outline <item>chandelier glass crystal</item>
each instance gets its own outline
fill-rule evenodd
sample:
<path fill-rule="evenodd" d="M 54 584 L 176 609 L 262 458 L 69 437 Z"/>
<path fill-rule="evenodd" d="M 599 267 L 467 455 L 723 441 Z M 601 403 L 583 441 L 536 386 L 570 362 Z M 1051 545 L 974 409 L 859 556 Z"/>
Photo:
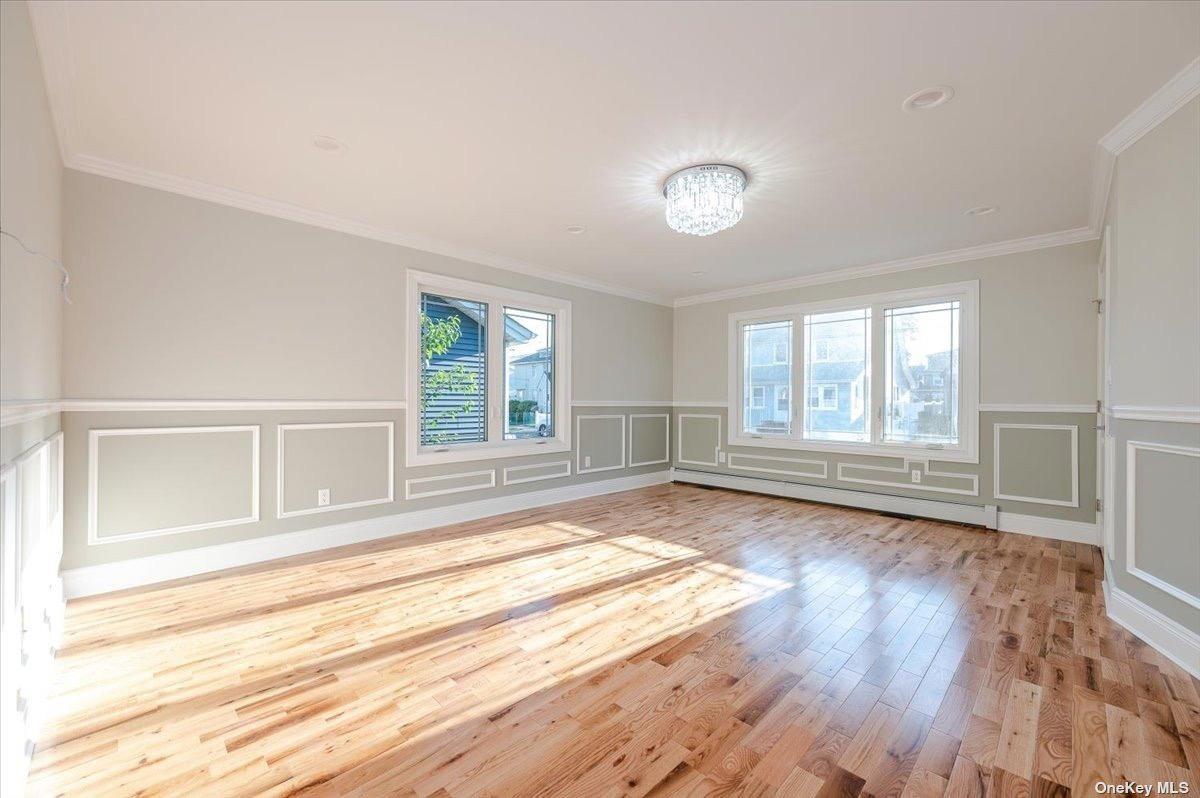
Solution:
<path fill-rule="evenodd" d="M 743 192 L 747 183 L 745 173 L 733 166 L 709 164 L 690 167 L 673 174 L 667 179 L 664 189 L 666 201 L 666 221 L 674 231 L 693 235 L 707 236 L 732 227 L 743 217 Z"/>

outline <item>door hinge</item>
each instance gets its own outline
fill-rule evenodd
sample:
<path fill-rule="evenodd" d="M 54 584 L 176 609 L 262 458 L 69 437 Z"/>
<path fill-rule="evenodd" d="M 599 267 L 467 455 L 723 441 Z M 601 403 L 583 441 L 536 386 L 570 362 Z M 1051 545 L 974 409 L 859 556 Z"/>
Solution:
<path fill-rule="evenodd" d="M 1095 412 L 1099 414 L 1103 413 L 1103 407 L 1101 399 L 1096 399 L 1096 410 Z"/>
<path fill-rule="evenodd" d="M 1104 300 L 1102 298 L 1098 298 L 1091 301 L 1096 305 L 1096 310 L 1097 314 L 1101 314 L 1103 311 L 1103 304 Z"/>
<path fill-rule="evenodd" d="M 1103 503 L 1101 498 L 1097 498 L 1095 502 L 1095 508 L 1096 512 L 1102 512 L 1103 508 Z"/>

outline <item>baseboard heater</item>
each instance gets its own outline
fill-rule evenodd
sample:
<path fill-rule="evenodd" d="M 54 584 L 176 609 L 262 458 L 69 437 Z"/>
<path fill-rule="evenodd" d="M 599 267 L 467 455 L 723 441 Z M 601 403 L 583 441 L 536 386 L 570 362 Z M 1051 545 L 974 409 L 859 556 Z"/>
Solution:
<path fill-rule="evenodd" d="M 671 472 L 671 481 L 725 488 L 878 511 L 976 525 L 990 529 L 997 529 L 997 507 L 993 505 L 982 506 L 934 500 L 889 495 L 839 488 L 825 487 L 763 478 L 739 476 L 674 468 Z"/>

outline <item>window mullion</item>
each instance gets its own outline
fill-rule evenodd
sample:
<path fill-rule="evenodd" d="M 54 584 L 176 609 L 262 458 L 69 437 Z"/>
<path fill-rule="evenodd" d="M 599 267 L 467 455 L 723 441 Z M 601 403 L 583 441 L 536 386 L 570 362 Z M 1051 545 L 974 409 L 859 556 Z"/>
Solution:
<path fill-rule="evenodd" d="M 504 440 L 503 426 L 505 417 L 503 412 L 504 392 L 504 352 L 505 306 L 503 301 L 493 297 L 488 297 L 487 328 L 488 339 L 486 348 L 487 364 L 486 404 L 488 411 L 485 427 L 485 441 L 490 445 Z"/>
<path fill-rule="evenodd" d="M 883 444 L 883 416 L 888 388 L 885 381 L 886 363 L 883 305 L 877 304 L 872 306 L 869 322 L 870 382 L 868 387 L 872 411 L 870 440 L 873 445 Z"/>
<path fill-rule="evenodd" d="M 804 440 L 804 428 L 806 401 L 804 381 L 804 372 L 807 353 L 805 342 L 804 315 L 800 314 L 792 317 L 792 354 L 791 377 L 792 425 L 791 439 Z"/>

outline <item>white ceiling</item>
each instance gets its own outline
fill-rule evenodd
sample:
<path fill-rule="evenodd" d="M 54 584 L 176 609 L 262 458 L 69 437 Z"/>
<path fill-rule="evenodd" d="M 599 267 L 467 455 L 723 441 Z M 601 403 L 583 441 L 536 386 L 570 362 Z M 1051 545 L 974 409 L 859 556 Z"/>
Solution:
<path fill-rule="evenodd" d="M 1089 226 L 1098 140 L 1200 53 L 1200 2 L 843 4 L 837 3 L 199 3 L 89 2 L 31 4 L 67 164 L 291 216 L 528 271 L 542 268 L 663 300 Z M 661 182 L 675 169 L 701 162 L 735 163 L 751 175 L 741 224 L 711 238 L 674 234 L 663 221 Z M 918 89 L 939 83 L 955 87 L 953 102 L 925 113 L 904 112 L 900 101 Z M 310 142 L 319 133 L 347 143 L 346 153 L 321 153 Z M 973 219 L 964 210 L 992 203 L 1001 211 Z"/>

